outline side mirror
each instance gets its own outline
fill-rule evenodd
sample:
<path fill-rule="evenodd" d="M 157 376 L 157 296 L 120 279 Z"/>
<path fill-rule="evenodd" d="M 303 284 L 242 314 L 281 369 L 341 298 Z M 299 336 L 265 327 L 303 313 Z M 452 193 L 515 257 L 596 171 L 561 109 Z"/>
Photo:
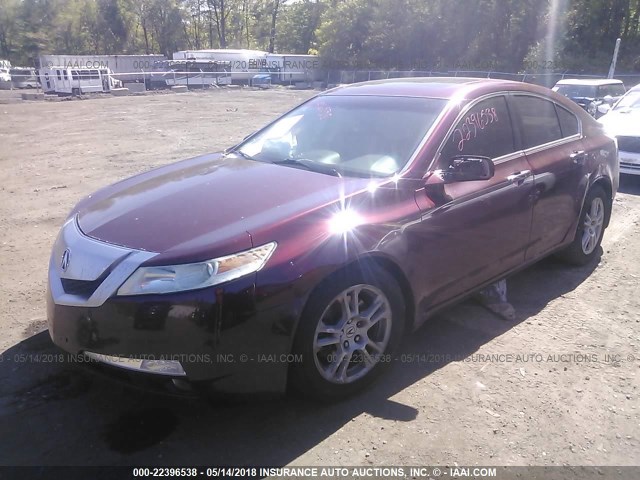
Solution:
<path fill-rule="evenodd" d="M 488 180 L 494 176 L 495 172 L 494 164 L 490 158 L 481 156 L 476 156 L 458 155 L 453 157 L 449 166 L 445 169 L 439 171 L 439 175 L 446 184 L 450 183 L 470 181 Z"/>

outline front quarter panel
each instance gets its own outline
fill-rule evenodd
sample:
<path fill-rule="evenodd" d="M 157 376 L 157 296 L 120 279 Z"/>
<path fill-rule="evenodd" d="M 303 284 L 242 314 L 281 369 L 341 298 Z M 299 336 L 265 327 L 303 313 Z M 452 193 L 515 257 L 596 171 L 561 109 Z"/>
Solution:
<path fill-rule="evenodd" d="M 341 201 L 335 202 L 290 221 L 275 228 L 251 233 L 255 245 L 277 240 L 278 247 L 263 270 L 258 272 L 256 298 L 265 307 L 274 308 L 287 303 L 293 306 L 288 312 L 287 318 L 282 318 L 279 326 L 286 329 L 292 341 L 307 298 L 319 284 L 331 274 L 369 256 L 378 255 L 386 257 L 397 265 L 404 274 L 411 271 L 411 261 L 402 231 L 404 227 L 420 218 L 420 212 L 415 201 L 413 186 L 391 181 L 381 188 L 363 191 Z M 353 218 L 354 222 L 351 229 L 339 222 L 345 231 L 336 231 L 336 219 L 342 216 Z"/>

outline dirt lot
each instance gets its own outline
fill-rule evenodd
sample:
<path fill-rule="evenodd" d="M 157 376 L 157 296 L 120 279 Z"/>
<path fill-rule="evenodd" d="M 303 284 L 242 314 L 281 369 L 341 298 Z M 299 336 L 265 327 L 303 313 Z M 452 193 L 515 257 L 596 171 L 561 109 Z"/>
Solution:
<path fill-rule="evenodd" d="M 401 346 L 401 358 L 381 382 L 364 394 L 343 403 L 321 407 L 290 399 L 230 404 L 169 398 L 132 390 L 59 362 L 45 329 L 45 282 L 50 247 L 67 213 L 80 198 L 102 186 L 141 171 L 180 159 L 229 146 L 313 92 L 243 90 L 29 103 L 11 100 L 5 91 L 0 107 L 0 348 L 0 465 L 52 464 L 279 465 L 639 465 L 640 461 L 640 261 L 640 179 L 625 179 L 615 203 L 612 223 L 605 235 L 603 256 L 596 265 L 571 269 L 547 259 L 510 281 L 510 297 L 517 311 L 516 322 L 502 321 L 477 305 L 468 301 L 437 316 Z"/>

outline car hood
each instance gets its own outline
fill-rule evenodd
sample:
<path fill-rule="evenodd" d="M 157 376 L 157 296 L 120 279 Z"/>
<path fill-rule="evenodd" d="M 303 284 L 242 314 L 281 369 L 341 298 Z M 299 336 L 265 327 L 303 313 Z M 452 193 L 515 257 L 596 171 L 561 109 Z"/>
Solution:
<path fill-rule="evenodd" d="M 86 235 L 105 242 L 137 249 L 161 253 L 153 260 L 179 262 L 207 259 L 243 250 L 252 247 L 250 234 L 252 230 L 276 225 L 290 218 L 336 201 L 341 197 L 366 187 L 367 179 L 341 178 L 300 169 L 264 163 L 218 154 L 211 154 L 170 165 L 128 179 L 103 189 L 83 200 L 76 208 L 79 226 Z"/>
<path fill-rule="evenodd" d="M 640 109 L 626 109 L 610 111 L 605 115 L 599 119 L 600 123 L 604 126 L 607 133 L 613 136 L 640 136 Z"/>

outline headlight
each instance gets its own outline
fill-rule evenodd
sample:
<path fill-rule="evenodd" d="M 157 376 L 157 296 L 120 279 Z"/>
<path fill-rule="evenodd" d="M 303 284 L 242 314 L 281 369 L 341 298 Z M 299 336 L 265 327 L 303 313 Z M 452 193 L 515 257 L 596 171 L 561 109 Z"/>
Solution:
<path fill-rule="evenodd" d="M 117 294 L 121 296 L 127 295 L 156 294 L 193 290 L 216 285 L 236 279 L 261 269 L 275 249 L 277 244 L 273 242 L 265 245 L 231 255 L 199 263 L 164 266 L 140 267 L 133 273 L 119 289 Z"/>

